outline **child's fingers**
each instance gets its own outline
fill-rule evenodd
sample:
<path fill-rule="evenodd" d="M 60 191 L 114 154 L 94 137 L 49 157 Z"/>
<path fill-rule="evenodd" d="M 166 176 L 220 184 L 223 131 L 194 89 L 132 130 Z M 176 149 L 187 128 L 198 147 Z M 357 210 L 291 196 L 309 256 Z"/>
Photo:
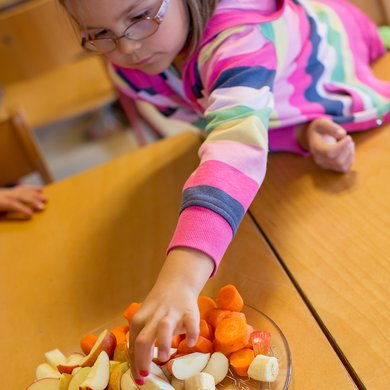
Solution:
<path fill-rule="evenodd" d="M 183 319 L 183 322 L 186 333 L 187 344 L 191 347 L 195 345 L 198 339 L 199 335 L 199 318 L 193 314 L 186 314 Z"/>
<path fill-rule="evenodd" d="M 171 317 L 171 318 L 167 316 L 161 320 L 158 326 L 157 336 L 158 350 L 158 358 L 162 363 L 168 360 L 170 356 L 170 349 L 173 335 L 178 321 Z"/>
<path fill-rule="evenodd" d="M 28 206 L 16 200 L 11 200 L 7 202 L 6 206 L 6 210 L 9 211 L 18 212 L 22 214 L 26 217 L 29 218 L 32 216 L 33 212 Z"/>
<path fill-rule="evenodd" d="M 22 194 L 18 196 L 18 200 L 22 202 L 27 205 L 31 206 L 34 210 L 39 211 L 44 209 L 45 208 L 45 204 L 43 200 L 38 196 L 36 195 L 26 194 Z"/>

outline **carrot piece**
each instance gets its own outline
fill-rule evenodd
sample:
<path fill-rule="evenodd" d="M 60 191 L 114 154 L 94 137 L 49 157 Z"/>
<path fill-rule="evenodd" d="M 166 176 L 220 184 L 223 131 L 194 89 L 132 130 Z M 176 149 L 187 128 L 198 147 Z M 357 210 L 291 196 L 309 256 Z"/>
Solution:
<path fill-rule="evenodd" d="M 179 343 L 183 340 L 185 336 L 182 334 L 180 335 L 174 335 L 172 339 L 171 346 L 171 348 L 176 348 L 177 350 Z"/>
<path fill-rule="evenodd" d="M 255 331 L 251 333 L 250 338 L 250 342 L 252 345 L 255 355 L 261 354 L 264 355 L 268 355 L 270 351 L 270 344 L 271 334 L 270 332 L 262 331 Z"/>
<path fill-rule="evenodd" d="M 242 376 L 247 376 L 248 374 L 248 369 L 255 356 L 253 349 L 245 348 L 232 353 L 229 358 L 229 360 L 230 364 L 237 375 Z"/>
<path fill-rule="evenodd" d="M 211 340 L 213 339 L 213 333 L 211 325 L 206 321 L 203 319 L 201 319 L 200 322 L 200 330 L 199 335 L 208 339 Z"/>
<path fill-rule="evenodd" d="M 123 317 L 127 319 L 129 322 L 130 325 L 132 318 L 136 312 L 137 312 L 141 305 L 141 303 L 138 303 L 134 302 L 129 305 L 123 313 Z"/>
<path fill-rule="evenodd" d="M 254 331 L 253 327 L 251 325 L 247 324 L 247 330 L 248 342 L 246 346 L 244 347 L 246 348 L 253 349 L 253 345 L 251 341 L 251 336 Z"/>
<path fill-rule="evenodd" d="M 225 318 L 236 317 L 240 317 L 244 319 L 246 322 L 246 317 L 244 313 L 242 312 L 238 312 L 232 311 L 227 314 Z"/>
<path fill-rule="evenodd" d="M 120 325 L 115 327 L 110 330 L 115 336 L 117 341 L 117 344 L 119 344 L 126 341 L 126 334 L 129 330 L 129 326 L 125 325 Z"/>
<path fill-rule="evenodd" d="M 217 305 L 215 301 L 211 298 L 207 296 L 201 295 L 198 298 L 198 306 L 200 314 L 200 318 L 203 319 L 207 320 L 208 315 L 211 310 L 217 308 Z"/>
<path fill-rule="evenodd" d="M 94 345 L 98 337 L 95 335 L 91 333 L 88 333 L 85 337 L 80 340 L 80 346 L 83 352 L 84 352 L 87 356 Z"/>
<path fill-rule="evenodd" d="M 230 317 L 222 320 L 217 326 L 215 332 L 215 341 L 214 345 L 216 350 L 224 353 L 228 355 L 229 354 L 245 347 L 248 343 L 250 335 L 248 334 L 246 321 L 240 317 Z"/>
<path fill-rule="evenodd" d="M 244 305 L 244 302 L 241 296 L 235 286 L 230 284 L 221 288 L 216 295 L 216 299 L 217 307 L 221 309 L 229 310 L 238 312 L 241 311 Z"/>
<path fill-rule="evenodd" d="M 186 339 L 183 339 L 180 343 L 177 349 L 178 354 L 182 353 L 187 354 L 195 352 L 207 353 L 211 353 L 215 351 L 214 350 L 213 343 L 205 337 L 199 336 L 197 341 L 195 345 L 192 347 L 188 346 Z"/>
<path fill-rule="evenodd" d="M 209 313 L 207 318 L 206 321 L 215 329 L 218 325 L 225 317 L 231 313 L 231 311 L 222 309 L 212 309 Z"/>

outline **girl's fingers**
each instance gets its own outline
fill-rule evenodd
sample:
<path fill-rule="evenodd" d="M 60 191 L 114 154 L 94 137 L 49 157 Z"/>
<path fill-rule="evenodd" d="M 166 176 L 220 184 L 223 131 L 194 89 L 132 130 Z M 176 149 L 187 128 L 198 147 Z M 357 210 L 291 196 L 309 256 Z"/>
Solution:
<path fill-rule="evenodd" d="M 170 354 L 170 350 L 172 339 L 176 325 L 177 321 L 167 316 L 161 320 L 158 326 L 157 340 L 158 348 L 158 359 L 162 362 L 169 360 Z"/>
<path fill-rule="evenodd" d="M 187 343 L 190 347 L 195 345 L 198 339 L 199 335 L 199 318 L 196 318 L 196 316 L 192 314 L 186 314 L 183 319 L 184 327 L 186 331 L 186 337 Z"/>
<path fill-rule="evenodd" d="M 9 211 L 18 212 L 29 218 L 32 216 L 33 212 L 30 208 L 22 203 L 15 200 L 12 200 L 7 203 L 7 210 Z"/>

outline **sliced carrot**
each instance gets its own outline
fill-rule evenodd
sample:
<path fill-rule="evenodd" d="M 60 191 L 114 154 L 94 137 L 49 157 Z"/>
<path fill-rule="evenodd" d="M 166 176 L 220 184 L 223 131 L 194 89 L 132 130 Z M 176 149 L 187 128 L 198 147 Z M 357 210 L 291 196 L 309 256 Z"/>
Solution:
<path fill-rule="evenodd" d="M 213 340 L 213 331 L 211 326 L 208 322 L 203 319 L 201 319 L 200 322 L 200 330 L 199 335 L 206 338 L 210 340 Z"/>
<path fill-rule="evenodd" d="M 244 302 L 241 296 L 235 286 L 230 284 L 221 288 L 216 295 L 216 299 L 217 307 L 221 309 L 229 310 L 238 312 L 241 311 L 244 305 Z"/>
<path fill-rule="evenodd" d="M 217 305 L 215 301 L 211 298 L 207 296 L 201 295 L 198 298 L 198 306 L 200 314 L 200 318 L 203 319 L 207 320 L 208 315 L 211 310 L 217 308 Z"/>
<path fill-rule="evenodd" d="M 212 309 L 209 313 L 207 318 L 207 322 L 215 329 L 217 326 L 225 317 L 231 313 L 231 311 L 222 309 Z"/>
<path fill-rule="evenodd" d="M 125 325 L 120 325 L 111 329 L 111 332 L 115 335 L 117 342 L 117 344 L 119 344 L 126 341 L 126 334 L 129 330 L 129 326 Z"/>
<path fill-rule="evenodd" d="M 197 341 L 195 345 L 192 347 L 188 346 L 186 339 L 183 339 L 180 343 L 177 349 L 178 354 L 182 353 L 187 354 L 195 352 L 207 353 L 211 353 L 215 351 L 214 350 L 213 343 L 205 337 L 199 336 Z"/>
<path fill-rule="evenodd" d="M 217 351 L 220 351 L 228 355 L 229 354 L 245 347 L 248 343 L 250 334 L 248 334 L 246 321 L 240 317 L 230 317 L 222 320 L 217 326 L 215 330 L 215 340 L 214 345 Z"/>
<path fill-rule="evenodd" d="M 251 333 L 250 338 L 250 342 L 252 345 L 255 355 L 261 354 L 264 355 L 268 355 L 270 351 L 270 346 L 271 334 L 270 332 L 262 331 L 255 331 Z"/>
<path fill-rule="evenodd" d="M 243 318 L 246 322 L 246 315 L 242 312 L 241 312 L 232 311 L 228 313 L 225 318 L 235 317 L 239 317 Z"/>
<path fill-rule="evenodd" d="M 94 345 L 97 339 L 97 336 L 91 333 L 88 333 L 85 337 L 80 340 L 80 346 L 83 352 L 84 352 L 87 356 Z"/>
<path fill-rule="evenodd" d="M 254 331 L 253 327 L 251 325 L 247 324 L 247 332 L 248 342 L 246 346 L 244 347 L 247 348 L 253 349 L 253 345 L 251 341 L 251 336 Z"/>
<path fill-rule="evenodd" d="M 130 325 L 132 318 L 134 315 L 139 309 L 141 305 L 141 303 L 138 303 L 134 302 L 129 305 L 123 313 L 123 317 L 127 319 L 129 322 Z"/>
<path fill-rule="evenodd" d="M 178 348 L 178 346 L 183 339 L 184 339 L 185 335 L 181 334 L 179 335 L 174 335 L 172 339 L 171 346 L 173 348 Z"/>
<path fill-rule="evenodd" d="M 229 358 L 230 365 L 231 365 L 237 375 L 242 376 L 247 376 L 248 374 L 248 369 L 253 360 L 255 356 L 253 349 L 245 348 L 232 353 Z"/>

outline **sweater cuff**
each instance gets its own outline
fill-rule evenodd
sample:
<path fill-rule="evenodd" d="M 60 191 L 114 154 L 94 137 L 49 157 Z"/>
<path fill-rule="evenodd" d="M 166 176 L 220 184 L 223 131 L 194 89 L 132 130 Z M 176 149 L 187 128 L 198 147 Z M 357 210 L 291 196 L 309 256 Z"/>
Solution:
<path fill-rule="evenodd" d="M 190 206 L 183 210 L 181 214 L 173 237 L 167 251 L 168 254 L 172 249 L 179 247 L 186 247 L 198 250 L 209 256 L 214 262 L 214 269 L 211 275 L 212 277 L 216 272 L 220 262 L 225 252 L 233 237 L 233 232 L 228 222 L 218 214 L 209 209 L 197 206 Z"/>

